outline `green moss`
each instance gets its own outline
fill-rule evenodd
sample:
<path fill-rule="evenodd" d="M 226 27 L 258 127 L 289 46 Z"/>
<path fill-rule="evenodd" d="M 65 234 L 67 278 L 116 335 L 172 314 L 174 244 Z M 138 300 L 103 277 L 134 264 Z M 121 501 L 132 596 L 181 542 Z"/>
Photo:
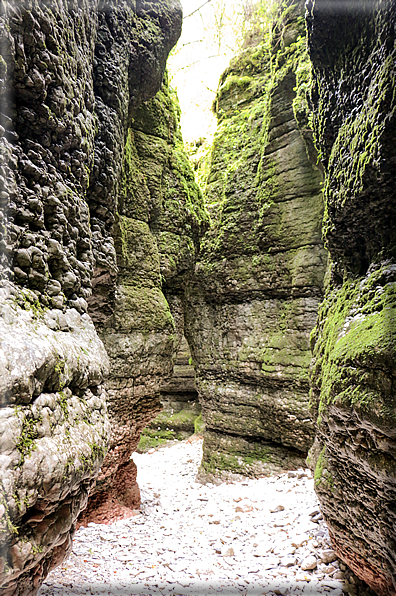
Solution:
<path fill-rule="evenodd" d="M 223 439 L 219 444 L 217 438 L 210 433 L 206 432 L 204 438 L 202 466 L 206 472 L 216 475 L 220 472 L 227 470 L 236 473 L 244 475 L 256 474 L 257 469 L 261 468 L 262 464 L 266 464 L 271 462 L 271 456 L 269 447 L 255 442 L 249 442 L 239 437 L 223 437 Z"/>
<path fill-rule="evenodd" d="M 44 307 L 40 302 L 39 299 L 35 293 L 27 288 L 22 288 L 19 292 L 14 298 L 15 302 L 22 306 L 26 311 L 31 311 L 33 315 L 33 319 L 36 320 L 42 318 L 45 313 L 48 309 L 48 307 Z"/>
<path fill-rule="evenodd" d="M 320 453 L 315 467 L 314 474 L 314 481 L 317 488 L 320 484 L 324 483 L 329 486 L 332 491 L 334 488 L 334 481 L 331 473 L 328 468 L 329 464 L 325 454 L 327 448 L 323 447 L 322 451 Z"/>
<path fill-rule="evenodd" d="M 368 276 L 363 282 L 346 281 L 341 289 L 329 291 L 319 313 L 318 324 L 313 333 L 314 351 L 314 363 L 311 376 L 313 403 L 318 402 L 319 423 L 328 405 L 336 403 L 358 408 L 382 418 L 393 420 L 396 414 L 395 405 L 391 390 L 392 368 L 396 353 L 396 283 L 381 284 L 381 278 L 386 270 L 386 265 Z"/>
<path fill-rule="evenodd" d="M 138 452 L 143 453 L 147 452 L 151 449 L 154 449 L 166 445 L 169 439 L 160 438 L 147 436 L 146 434 L 142 434 L 137 448 Z"/>
<path fill-rule="evenodd" d="M 359 100 L 359 109 L 355 108 L 343 121 L 337 132 L 328 161 L 327 174 L 324 186 L 324 192 L 326 209 L 324 219 L 324 237 L 330 239 L 334 232 L 334 216 L 330 216 L 329 209 L 330 204 L 333 213 L 344 212 L 356 203 L 361 208 L 362 195 L 368 192 L 371 196 L 373 192 L 373 178 L 380 177 L 381 165 L 384 154 L 384 147 L 388 143 L 384 139 L 387 130 L 391 130 L 390 122 L 395 116 L 394 98 L 395 88 L 393 71 L 394 67 L 394 58 L 391 54 L 370 70 L 370 82 L 362 87 L 364 96 Z M 325 145 L 327 119 L 322 117 L 326 107 L 319 104 L 314 124 L 319 145 Z M 360 259 L 361 245 L 357 250 L 350 252 L 353 257 L 343 256 L 352 271 L 358 272 L 363 268 Z M 340 80 L 345 77 L 345 69 L 341 70 Z M 364 46 L 367 41 L 363 38 L 360 43 Z M 373 51 L 372 57 L 378 53 Z"/>
<path fill-rule="evenodd" d="M 195 419 L 194 424 L 194 433 L 200 435 L 202 434 L 205 429 L 205 424 L 202 417 L 202 413 Z"/>
<path fill-rule="evenodd" d="M 0 504 L 3 505 L 5 511 L 4 516 L 8 532 L 12 535 L 18 535 L 19 531 L 18 532 L 18 527 L 14 525 L 11 519 L 8 503 L 7 502 L 5 489 L 2 480 L 0 479 L 1 486 L 0 497 Z"/>
<path fill-rule="evenodd" d="M 152 331 L 167 331 L 173 334 L 175 330 L 175 324 L 167 302 L 163 293 L 159 288 L 139 286 L 121 285 L 119 289 L 117 297 L 117 309 L 114 317 L 118 329 L 124 331 L 129 331 L 136 330 L 144 333 L 148 333 Z"/>
<path fill-rule="evenodd" d="M 146 286 L 160 286 L 160 266 L 158 248 L 154 237 L 147 223 L 125 216 L 119 216 L 117 220 L 115 246 L 119 265 L 121 269 L 121 278 L 125 278 L 126 282 L 136 284 L 140 283 Z"/>
<path fill-rule="evenodd" d="M 148 222 L 149 216 L 149 209 L 150 193 L 147 184 L 146 178 L 142 169 L 135 143 L 135 136 L 133 130 L 129 129 L 124 151 L 124 155 L 123 164 L 120 187 L 120 211 L 123 215 L 140 220 L 144 222 Z"/>
<path fill-rule="evenodd" d="M 65 393 L 63 391 L 59 391 L 58 396 L 59 394 L 60 400 L 60 404 L 62 411 L 64 415 L 65 420 L 67 420 L 69 416 L 68 407 L 67 397 Z"/>
<path fill-rule="evenodd" d="M 161 431 L 169 430 L 173 432 L 181 431 L 185 431 L 191 434 L 194 432 L 194 426 L 197 414 L 189 409 L 184 409 L 179 412 L 173 414 L 163 410 L 150 424 L 150 428 L 155 429 L 161 429 Z"/>
<path fill-rule="evenodd" d="M 200 239 L 208 225 L 208 218 L 202 194 L 196 182 L 184 148 L 180 130 L 180 110 L 175 92 L 169 86 L 166 73 L 161 89 L 153 99 L 143 103 L 135 115 L 127 140 L 124 153 L 122 182 L 120 187 L 119 218 L 116 225 L 116 248 L 121 277 L 127 277 L 127 285 L 161 285 L 161 281 L 174 283 L 174 277 L 188 275 L 194 267 Z"/>
<path fill-rule="evenodd" d="M 201 261 L 207 261 L 237 258 L 241 255 L 259 255 L 262 251 L 278 250 L 279 241 L 285 243 L 286 239 L 282 224 L 280 203 L 284 194 L 283 164 L 279 162 L 276 154 L 266 155 L 271 138 L 272 101 L 277 89 L 284 85 L 288 93 L 294 89 L 295 96 L 293 105 L 297 121 L 310 159 L 310 117 L 307 96 L 311 83 L 310 63 L 307 51 L 303 17 L 296 17 L 294 5 L 274 16 L 273 26 L 261 37 L 262 41 L 255 47 L 248 48 L 233 60 L 221 78 L 215 105 L 215 109 L 219 122 L 212 149 L 210 168 L 205 187 L 207 203 L 212 220 L 212 227 L 202 243 Z M 282 33 L 290 22 L 297 31 L 296 41 L 285 46 L 281 43 Z M 311 174 L 315 184 L 318 171 Z"/>
<path fill-rule="evenodd" d="M 230 471 L 237 474 L 249 475 L 250 471 L 249 468 L 254 468 L 255 464 L 270 463 L 270 457 L 266 454 L 259 458 L 252 456 L 221 452 L 211 452 L 206 454 L 202 461 L 202 468 L 208 473 L 215 475 L 223 471 Z"/>
<path fill-rule="evenodd" d="M 37 420 L 34 417 L 31 409 L 27 408 L 23 411 L 18 409 L 18 417 L 22 416 L 22 423 L 21 434 L 15 448 L 20 452 L 20 460 L 16 467 L 20 467 L 24 464 L 25 460 L 37 447 L 36 441 L 38 437 L 37 424 L 41 422 L 41 418 Z"/>
<path fill-rule="evenodd" d="M 100 460 L 101 462 L 104 458 L 106 454 L 106 447 L 103 445 L 99 445 L 95 442 L 88 444 L 89 448 L 90 446 L 92 459 L 94 461 Z"/>

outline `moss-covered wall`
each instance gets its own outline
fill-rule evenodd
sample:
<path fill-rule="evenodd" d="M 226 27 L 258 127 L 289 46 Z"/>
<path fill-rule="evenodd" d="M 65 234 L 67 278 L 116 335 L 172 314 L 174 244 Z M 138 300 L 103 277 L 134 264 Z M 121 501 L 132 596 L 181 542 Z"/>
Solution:
<path fill-rule="evenodd" d="M 207 218 L 202 195 L 196 183 L 183 147 L 179 124 L 180 112 L 175 94 L 169 87 L 166 74 L 161 88 L 154 98 L 144 103 L 135 113 L 127 134 L 121 171 L 118 205 L 113 231 L 114 247 L 117 259 L 117 271 L 114 295 L 107 298 L 112 314 L 102 323 L 97 323 L 107 352 L 110 358 L 110 373 L 107 383 L 109 412 L 112 425 L 112 434 L 109 451 L 96 484 L 96 490 L 82 519 L 83 523 L 108 515 L 115 502 L 131 508 L 139 505 L 139 487 L 117 480 L 129 476 L 136 478 L 136 467 L 129 457 L 139 444 L 141 430 L 161 411 L 160 391 L 164 381 L 172 375 L 174 360 L 183 335 L 183 317 L 182 298 L 188 278 L 191 277 L 199 249 L 199 240 L 205 228 Z M 123 482 L 127 491 L 123 495 Z"/>
<path fill-rule="evenodd" d="M 310 360 L 309 334 L 315 323 L 327 257 L 320 238 L 323 207 L 321 187 L 322 175 L 312 140 L 306 94 L 310 81 L 310 66 L 306 45 L 303 7 L 301 3 L 276 14 L 271 33 L 264 33 L 231 62 L 221 78 L 215 104 L 218 121 L 205 192 L 212 225 L 203 240 L 194 278 L 188 289 L 186 312 L 186 332 L 196 367 L 197 381 L 206 429 L 202 478 L 223 469 L 244 474 L 259 474 L 300 465 L 313 439 L 313 430 L 308 409 L 308 372 Z"/>
<path fill-rule="evenodd" d="M 316 140 L 326 172 L 324 188 L 325 207 L 324 234 L 330 257 L 325 296 L 312 337 L 313 361 L 311 380 L 312 409 L 317 425 L 316 441 L 310 455 L 311 464 L 315 470 L 316 489 L 335 549 L 341 558 L 380 595 L 394 594 L 396 589 L 396 572 L 394 536 L 395 518 L 395 390 L 394 371 L 396 340 L 396 279 L 395 228 L 396 202 L 394 178 L 396 153 L 395 100 L 395 6 L 393 2 L 371 2 L 348 10 L 335 3 L 331 10 L 325 0 L 318 0 L 308 14 L 309 50 L 313 65 L 314 85 L 312 91 L 313 120 Z"/>

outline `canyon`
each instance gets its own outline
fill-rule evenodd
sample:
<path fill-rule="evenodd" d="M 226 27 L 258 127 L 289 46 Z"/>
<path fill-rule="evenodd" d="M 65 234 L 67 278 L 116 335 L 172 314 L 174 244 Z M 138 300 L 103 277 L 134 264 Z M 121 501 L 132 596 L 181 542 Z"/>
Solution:
<path fill-rule="evenodd" d="M 205 164 L 207 176 L 200 189 L 182 141 L 178 100 L 169 83 L 165 61 L 181 34 L 182 12 L 179 0 L 56 0 L 3 2 L 0 11 L 0 314 L 0 477 L 0 584 L 3 596 L 35 595 L 49 572 L 69 555 L 76 526 L 130 517 L 141 502 L 132 455 L 142 438 L 184 438 L 195 430 L 203 435 L 203 456 L 197 477 L 200 483 L 220 484 L 302 468 L 307 457 L 331 543 L 339 558 L 379 596 L 396 595 L 395 501 L 396 493 L 394 398 L 396 256 L 395 251 L 395 2 L 378 0 L 356 7 L 347 2 L 322 0 L 277 4 L 266 29 L 261 24 L 259 3 L 239 52 L 221 77 L 213 107 L 219 124 Z"/>

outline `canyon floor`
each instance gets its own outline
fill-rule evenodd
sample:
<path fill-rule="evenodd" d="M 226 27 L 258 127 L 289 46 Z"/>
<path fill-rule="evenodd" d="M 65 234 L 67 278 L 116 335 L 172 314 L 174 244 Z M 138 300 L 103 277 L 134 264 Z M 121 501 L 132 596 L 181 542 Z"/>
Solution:
<path fill-rule="evenodd" d="M 314 481 L 309 470 L 300 470 L 266 478 L 252 479 L 216 486 L 196 483 L 195 479 L 202 454 L 202 439 L 193 437 L 186 441 L 178 442 L 145 454 L 134 454 L 142 498 L 141 510 L 132 517 L 107 525 L 90 523 L 87 528 L 81 527 L 75 535 L 73 551 L 68 560 L 50 574 L 39 592 L 39 596 L 96 595 L 172 594 L 177 595 L 235 594 L 252 595 L 326 594 L 340 596 L 345 589 L 351 594 L 358 593 L 355 577 L 335 558 L 314 492 Z"/>

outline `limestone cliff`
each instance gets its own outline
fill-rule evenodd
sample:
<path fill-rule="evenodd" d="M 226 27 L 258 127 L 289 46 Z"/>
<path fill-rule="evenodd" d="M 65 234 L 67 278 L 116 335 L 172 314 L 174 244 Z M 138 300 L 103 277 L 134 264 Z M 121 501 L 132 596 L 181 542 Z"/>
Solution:
<path fill-rule="evenodd" d="M 300 3 L 276 17 L 271 36 L 263 35 L 236 57 L 221 78 L 215 106 L 218 120 L 206 190 L 208 208 L 212 219 L 212 225 L 203 242 L 193 282 L 189 285 L 186 308 L 186 334 L 196 366 L 196 379 L 206 429 L 200 479 L 225 475 L 221 471 L 258 475 L 302 465 L 313 438 L 313 428 L 308 410 L 308 372 L 310 360 L 309 334 L 315 323 L 327 257 L 321 239 L 322 200 L 321 187 L 322 176 L 312 142 L 305 93 L 311 71 L 306 49 L 303 7 Z"/>
<path fill-rule="evenodd" d="M 161 386 L 172 373 L 174 357 L 179 347 L 183 331 L 182 295 L 187 279 L 192 273 L 199 247 L 199 241 L 206 217 L 202 198 L 185 154 L 180 134 L 178 105 L 165 77 L 161 90 L 152 100 L 145 102 L 136 112 L 129 128 L 123 158 L 118 203 L 118 210 L 113 233 L 118 272 L 113 297 L 106 287 L 106 293 L 93 294 L 92 300 L 95 304 L 95 319 L 110 360 L 110 373 L 107 383 L 107 399 L 112 428 L 110 447 L 88 507 L 81 518 L 82 523 L 110 518 L 121 513 L 123 507 L 137 508 L 141 502 L 136 477 L 136 467 L 130 457 L 140 441 L 140 433 L 162 408 L 160 397 Z M 113 313 L 103 320 L 103 303 L 96 307 L 98 297 L 106 299 Z M 98 285 L 103 283 L 103 270 L 96 278 Z"/>
<path fill-rule="evenodd" d="M 133 220 L 121 204 L 124 161 L 133 134 L 129 127 L 140 104 L 156 94 L 161 85 L 167 55 L 180 33 L 181 11 L 179 3 L 171 0 L 100 2 L 96 0 L 71 0 L 2 2 L 0 14 L 0 108 L 0 257 L 1 271 L 0 304 L 0 431 L 1 435 L 0 558 L 0 583 L 2 594 L 35 594 L 46 574 L 68 554 L 77 517 L 85 506 L 108 447 L 110 431 L 103 380 L 108 371 L 108 356 L 91 320 L 104 329 L 108 320 L 122 316 L 118 307 L 120 293 L 125 293 L 123 326 L 133 326 L 130 311 L 141 297 L 139 282 L 135 293 L 125 281 L 138 257 L 144 266 L 148 247 L 156 245 L 156 239 L 149 233 L 147 219 Z M 153 251 L 153 271 L 148 276 L 152 289 L 143 317 L 153 322 L 150 327 L 140 321 L 148 343 L 155 343 L 161 368 L 172 369 L 174 323 L 160 288 L 158 252 Z M 111 342 L 104 336 L 110 354 L 114 379 L 122 368 L 122 357 L 116 362 L 111 351 Z M 139 239 L 140 257 L 131 254 L 134 237 Z M 161 340 L 149 339 L 152 329 L 161 328 Z M 114 387 L 109 383 L 110 407 Z M 143 365 L 140 380 L 148 372 Z"/>
<path fill-rule="evenodd" d="M 314 86 L 312 94 L 316 140 L 326 172 L 324 233 L 331 260 L 324 301 L 320 308 L 318 322 L 313 334 L 312 403 L 317 424 L 317 437 L 310 456 L 315 472 L 316 489 L 335 549 L 341 558 L 380 595 L 394 595 L 396 591 L 395 524 L 396 481 L 395 444 L 396 252 L 396 198 L 395 194 L 396 132 L 395 28 L 396 22 L 395 2 L 375 1 L 347 10 L 339 3 L 328 4 L 325 0 L 317 0 L 308 6 L 309 49 L 314 69 Z"/>

